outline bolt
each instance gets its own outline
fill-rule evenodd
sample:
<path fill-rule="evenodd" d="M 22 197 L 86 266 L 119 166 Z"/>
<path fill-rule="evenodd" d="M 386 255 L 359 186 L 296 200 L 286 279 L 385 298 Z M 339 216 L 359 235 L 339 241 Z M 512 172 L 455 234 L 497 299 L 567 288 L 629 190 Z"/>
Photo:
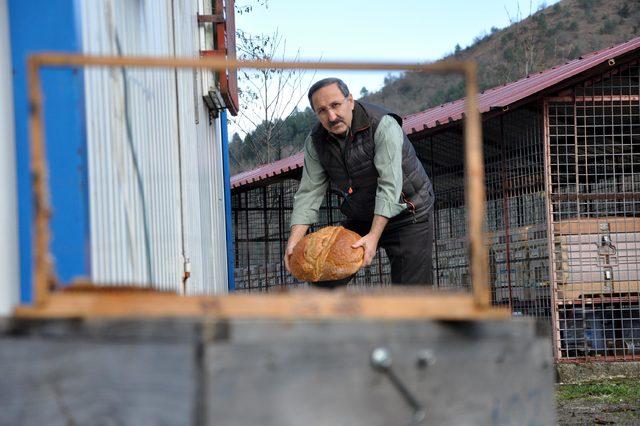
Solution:
<path fill-rule="evenodd" d="M 378 347 L 373 350 L 370 357 L 371 364 L 374 369 L 381 370 L 387 370 L 391 367 L 392 363 L 391 356 L 388 349 L 384 347 Z"/>
<path fill-rule="evenodd" d="M 420 368 L 426 368 L 435 364 L 436 360 L 435 355 L 432 350 L 428 349 L 424 349 L 418 352 L 417 361 L 417 366 Z"/>

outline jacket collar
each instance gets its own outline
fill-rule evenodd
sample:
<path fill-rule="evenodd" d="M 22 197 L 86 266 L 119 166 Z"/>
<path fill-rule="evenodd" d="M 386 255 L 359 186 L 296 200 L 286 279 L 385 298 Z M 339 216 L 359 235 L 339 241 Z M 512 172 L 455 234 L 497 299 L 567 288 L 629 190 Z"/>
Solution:
<path fill-rule="evenodd" d="M 371 126 L 370 119 L 363 105 L 359 101 L 354 101 L 354 106 L 352 122 L 351 131 L 353 135 L 356 133 L 363 131 L 367 129 Z"/>

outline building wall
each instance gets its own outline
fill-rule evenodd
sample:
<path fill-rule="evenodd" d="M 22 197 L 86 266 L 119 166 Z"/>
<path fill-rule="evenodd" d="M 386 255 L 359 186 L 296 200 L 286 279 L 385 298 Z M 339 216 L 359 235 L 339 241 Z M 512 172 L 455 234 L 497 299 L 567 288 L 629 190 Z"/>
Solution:
<path fill-rule="evenodd" d="M 163 69 L 153 70 L 111 68 L 85 71 L 85 83 L 91 227 L 92 279 L 102 283 L 154 283 L 158 289 L 181 290 L 186 263 L 190 263 L 191 275 L 186 282 L 186 293 L 211 293 L 227 291 L 227 278 L 223 170 L 219 119 L 211 119 L 202 98 L 203 71 Z M 195 57 L 199 54 L 200 41 L 196 18 L 198 7 L 197 1 L 105 1 L 81 2 L 80 13 L 82 28 L 83 52 L 91 54 Z"/>
<path fill-rule="evenodd" d="M 225 186 L 220 119 L 210 115 L 201 96 L 211 90 L 203 81 L 216 84 L 213 73 L 190 70 L 161 70 L 78 68 L 55 68 L 42 70 L 45 129 L 52 211 L 51 226 L 53 236 L 51 249 L 60 283 L 68 283 L 79 277 L 87 277 L 100 284 L 156 284 L 156 288 L 193 293 L 225 293 L 229 287 L 225 233 Z M 201 43 L 196 16 L 201 2 L 194 0 L 133 1 L 117 0 L 84 1 L 72 0 L 8 2 L 12 54 L 19 204 L 21 300 L 28 303 L 32 297 L 32 195 L 29 152 L 26 58 L 31 52 L 58 51 L 93 54 L 198 57 Z M 184 271 L 189 268 L 191 276 L 183 287 Z"/>

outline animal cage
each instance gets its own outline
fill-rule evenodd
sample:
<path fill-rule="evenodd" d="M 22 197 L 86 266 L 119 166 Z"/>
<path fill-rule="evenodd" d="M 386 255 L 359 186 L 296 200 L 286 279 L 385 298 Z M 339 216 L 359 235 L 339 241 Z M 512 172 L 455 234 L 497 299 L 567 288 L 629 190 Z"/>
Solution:
<path fill-rule="evenodd" d="M 634 61 L 614 68 L 568 89 L 559 96 L 548 98 L 545 103 L 548 136 L 547 149 L 550 238 L 554 292 L 557 308 L 555 312 L 557 348 L 557 357 L 565 359 L 590 358 L 621 360 L 640 358 L 640 311 L 638 306 L 640 245 L 640 79 L 638 62 Z"/>
<path fill-rule="evenodd" d="M 546 318 L 552 325 L 557 361 L 640 360 L 640 271 L 640 82 L 637 52 L 623 60 L 598 63 L 598 67 L 553 84 L 518 103 L 488 110 L 484 115 L 483 134 L 487 198 L 486 231 L 492 304 L 509 307 L 513 314 Z M 408 134 L 433 183 L 436 200 L 433 211 L 434 235 L 433 258 L 434 288 L 444 290 L 470 288 L 464 190 L 464 153 L 462 120 L 450 119 Z M 302 162 L 275 172 L 276 177 L 233 190 L 236 249 L 236 288 L 249 290 L 298 285 L 286 272 L 282 261 L 288 233 L 288 222 Z M 360 272 L 355 285 L 389 283 L 389 265 L 382 252 L 371 267 Z M 339 196 L 328 192 L 317 227 L 340 222 Z"/>
<path fill-rule="evenodd" d="M 548 274 L 542 135 L 542 122 L 539 107 L 533 104 L 485 121 L 483 127 L 487 196 L 487 227 L 486 232 L 489 257 L 489 277 L 494 305 L 509 306 L 514 314 L 550 317 L 550 290 Z M 413 141 L 418 153 L 433 181 L 436 203 L 434 208 L 435 240 L 433 251 L 434 265 L 434 285 L 439 288 L 457 288 L 470 286 L 467 260 L 463 162 L 463 137 L 461 129 L 456 126 Z"/>
<path fill-rule="evenodd" d="M 242 291 L 266 291 L 285 288 L 306 286 L 307 283 L 299 282 L 286 271 L 283 260 L 289 233 L 290 218 L 293 207 L 293 198 L 300 182 L 292 177 L 285 177 L 276 181 L 241 192 L 232 194 L 232 204 L 234 235 L 234 271 L 235 289 Z M 389 285 L 390 264 L 383 251 L 377 255 L 373 264 L 360 270 L 349 285 L 355 286 L 380 285 Z M 319 222 L 309 229 L 314 231 L 324 226 L 339 224 L 344 218 L 339 209 L 340 195 L 328 191 L 319 213 Z"/>

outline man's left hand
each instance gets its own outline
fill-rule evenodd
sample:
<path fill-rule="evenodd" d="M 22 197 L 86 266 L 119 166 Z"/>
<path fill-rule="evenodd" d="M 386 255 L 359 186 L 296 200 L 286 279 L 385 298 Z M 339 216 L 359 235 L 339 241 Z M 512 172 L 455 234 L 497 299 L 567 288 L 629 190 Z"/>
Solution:
<path fill-rule="evenodd" d="M 364 254 L 364 259 L 363 266 L 365 267 L 370 265 L 376 253 L 379 236 L 373 233 L 369 233 L 352 245 L 352 249 L 353 248 L 363 247 L 365 251 Z"/>

